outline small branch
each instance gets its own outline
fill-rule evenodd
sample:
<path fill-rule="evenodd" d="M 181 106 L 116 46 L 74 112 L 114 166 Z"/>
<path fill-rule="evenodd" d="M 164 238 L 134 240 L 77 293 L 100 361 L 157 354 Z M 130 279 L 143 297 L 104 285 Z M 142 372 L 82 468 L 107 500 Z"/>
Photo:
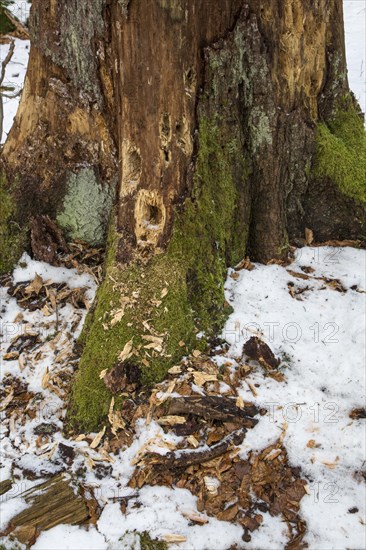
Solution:
<path fill-rule="evenodd" d="M 12 39 L 8 52 L 2 64 L 0 79 L 0 86 L 3 82 L 5 77 L 6 68 L 8 64 L 11 60 L 13 56 L 15 48 L 15 43 L 14 39 Z"/>
<path fill-rule="evenodd" d="M 246 432 L 246 428 L 242 428 L 231 433 L 220 441 L 209 447 L 207 446 L 200 447 L 195 450 L 181 450 L 170 452 L 167 455 L 151 454 L 144 458 L 144 464 L 150 464 L 158 470 L 173 469 L 185 469 L 192 465 L 199 464 L 207 462 L 224 454 L 232 446 L 239 445 L 243 442 Z"/>

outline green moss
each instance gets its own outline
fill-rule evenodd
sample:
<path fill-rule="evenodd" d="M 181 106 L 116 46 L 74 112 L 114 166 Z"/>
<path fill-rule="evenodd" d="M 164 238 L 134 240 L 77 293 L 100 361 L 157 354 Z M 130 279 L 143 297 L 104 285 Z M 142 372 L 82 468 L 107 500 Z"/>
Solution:
<path fill-rule="evenodd" d="M 19 258 L 25 247 L 26 235 L 26 229 L 19 226 L 15 220 L 16 209 L 15 204 L 12 198 L 12 191 L 9 185 L 6 184 L 4 177 L 0 175 L 0 256 L 0 274 L 4 273 L 10 270 Z"/>
<path fill-rule="evenodd" d="M 192 349 L 206 346 L 206 339 L 196 340 L 197 331 L 204 331 L 207 340 L 219 330 L 227 316 L 224 299 L 224 283 L 227 265 L 239 261 L 245 252 L 247 231 L 239 217 L 238 193 L 232 170 L 242 155 L 237 143 L 233 141 L 226 143 L 225 136 L 220 133 L 215 120 L 202 119 L 200 126 L 199 146 L 193 190 L 190 196 L 176 213 L 172 236 L 166 252 L 156 255 L 146 263 L 138 258 L 123 270 L 114 260 L 119 236 L 112 231 L 109 237 L 109 251 L 107 259 L 106 276 L 98 292 L 97 305 L 81 337 L 85 345 L 73 391 L 71 411 L 72 421 L 81 429 L 93 430 L 98 428 L 107 414 L 111 397 L 99 375 L 102 370 L 109 369 L 117 362 L 119 354 L 127 342 L 133 338 L 134 354 L 129 360 L 141 366 L 144 384 L 152 384 L 164 378 L 168 369 Z M 149 334 L 146 323 L 163 338 L 163 352 L 146 349 L 147 341 L 142 337 Z M 121 307 L 121 298 L 134 296 L 135 300 L 131 307 L 126 307 L 124 315 L 120 321 L 112 326 L 113 313 Z M 245 174 L 245 163 L 242 159 L 242 173 Z M 183 341 L 185 346 L 178 345 Z"/>
<path fill-rule="evenodd" d="M 118 541 L 121 543 L 121 547 L 126 548 L 128 547 L 132 550 L 168 550 L 168 544 L 162 541 L 153 540 L 150 536 L 148 532 L 139 533 L 135 531 L 129 531 Z"/>
<path fill-rule="evenodd" d="M 351 197 L 364 204 L 366 203 L 366 133 L 362 120 L 352 105 L 345 109 L 339 109 L 331 120 L 318 124 L 317 137 L 317 151 L 314 171 L 315 177 L 330 178 L 346 196 Z"/>
<path fill-rule="evenodd" d="M 145 532 L 140 534 L 140 549 L 143 550 L 167 550 L 168 546 L 165 542 L 153 540 L 147 532 Z"/>

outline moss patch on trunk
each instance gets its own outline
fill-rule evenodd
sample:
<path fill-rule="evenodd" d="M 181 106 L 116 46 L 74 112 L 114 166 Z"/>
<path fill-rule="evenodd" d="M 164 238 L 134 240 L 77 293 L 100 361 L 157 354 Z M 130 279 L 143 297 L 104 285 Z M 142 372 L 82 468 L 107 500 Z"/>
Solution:
<path fill-rule="evenodd" d="M 141 368 L 142 384 L 150 385 L 164 378 L 168 369 L 194 348 L 206 346 L 207 340 L 217 332 L 225 320 L 229 311 L 225 306 L 224 285 L 227 266 L 240 260 L 245 253 L 247 229 L 241 221 L 238 205 L 238 191 L 231 167 L 237 166 L 238 158 L 242 158 L 242 170 L 245 175 L 246 166 L 242 151 L 236 142 L 227 143 L 214 120 L 201 119 L 199 131 L 199 149 L 192 193 L 176 213 L 172 235 L 167 250 L 148 259 L 136 258 L 128 267 L 117 264 L 115 257 L 119 235 L 111 231 L 105 278 L 98 292 L 95 310 L 89 318 L 80 339 L 85 345 L 74 386 L 70 411 L 70 422 L 82 430 L 97 430 L 108 413 L 111 396 L 100 377 L 101 370 L 110 369 L 118 362 L 118 358 L 126 343 L 132 340 L 133 352 L 129 360 Z M 149 339 L 152 335 L 161 340 L 154 350 Z M 197 340 L 196 335 L 202 331 L 206 337 Z M 118 314 L 124 307 L 124 313 L 117 322 Z"/>
<path fill-rule="evenodd" d="M 363 122 L 352 105 L 345 109 L 338 109 L 332 119 L 318 125 L 317 138 L 317 150 L 314 168 L 314 175 L 318 178 L 328 178 L 334 182 L 343 194 L 354 199 L 366 206 L 366 133 Z"/>

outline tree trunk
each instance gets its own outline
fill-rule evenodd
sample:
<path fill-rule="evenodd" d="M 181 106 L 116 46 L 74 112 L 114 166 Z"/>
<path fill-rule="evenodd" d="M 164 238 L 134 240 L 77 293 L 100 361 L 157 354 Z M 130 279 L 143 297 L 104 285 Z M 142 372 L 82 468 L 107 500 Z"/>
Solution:
<path fill-rule="evenodd" d="M 55 219 L 71 238 L 78 237 L 93 243 L 102 243 L 109 213 L 114 203 L 109 229 L 105 279 L 81 338 L 85 345 L 72 399 L 72 418 L 84 428 L 96 428 L 108 411 L 110 393 L 99 374 L 105 369 L 129 363 L 140 369 L 143 384 L 162 378 L 169 367 L 195 347 L 202 346 L 219 329 L 226 315 L 223 286 L 226 269 L 249 253 L 251 258 L 262 262 L 287 256 L 289 241 L 303 237 L 305 227 L 311 227 L 317 240 L 365 237 L 365 137 L 361 113 L 348 88 L 341 0 L 220 0 L 99 0 L 77 1 L 33 0 L 31 19 L 32 48 L 25 87 L 16 120 L 3 151 L 3 161 L 16 219 L 27 223 L 30 217 L 45 214 Z"/>

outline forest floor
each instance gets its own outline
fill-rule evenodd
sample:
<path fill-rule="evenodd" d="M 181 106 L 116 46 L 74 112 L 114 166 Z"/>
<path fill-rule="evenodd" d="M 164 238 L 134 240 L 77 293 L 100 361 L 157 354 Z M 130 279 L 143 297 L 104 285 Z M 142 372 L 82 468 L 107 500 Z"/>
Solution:
<path fill-rule="evenodd" d="M 2 279 L 3 359 L 1 374 L 1 490 L 6 489 L 0 504 L 0 528 L 6 548 L 15 534 L 34 549 L 81 548 L 115 549 L 139 547 L 138 533 L 148 532 L 152 539 L 169 542 L 169 548 L 206 549 L 251 548 L 255 549 L 296 548 L 307 542 L 311 548 L 363 548 L 365 540 L 365 424 L 364 387 L 366 251 L 350 247 L 308 246 L 297 250 L 290 265 L 263 265 L 247 262 L 229 271 L 225 296 L 234 309 L 216 346 L 206 356 L 198 351 L 171 370 L 167 379 L 153 389 L 149 400 L 143 399 L 135 372 L 128 373 L 117 392 L 125 396 L 122 415 L 115 412 L 112 397 L 108 421 L 100 434 L 76 434 L 67 438 L 62 433 L 68 397 L 78 358 L 76 340 L 94 296 L 100 272 L 101 253 L 76 243 L 64 261 L 67 267 L 53 267 L 24 255 L 12 275 Z M 25 491 L 59 475 L 84 496 L 78 500 L 82 510 L 85 502 L 87 526 L 60 525 L 38 534 L 33 515 L 35 508 Z M 65 517 L 59 503 L 50 504 L 50 527 L 55 516 Z M 38 491 L 48 497 L 47 486 Z M 30 507 L 31 515 L 21 514 Z"/>

